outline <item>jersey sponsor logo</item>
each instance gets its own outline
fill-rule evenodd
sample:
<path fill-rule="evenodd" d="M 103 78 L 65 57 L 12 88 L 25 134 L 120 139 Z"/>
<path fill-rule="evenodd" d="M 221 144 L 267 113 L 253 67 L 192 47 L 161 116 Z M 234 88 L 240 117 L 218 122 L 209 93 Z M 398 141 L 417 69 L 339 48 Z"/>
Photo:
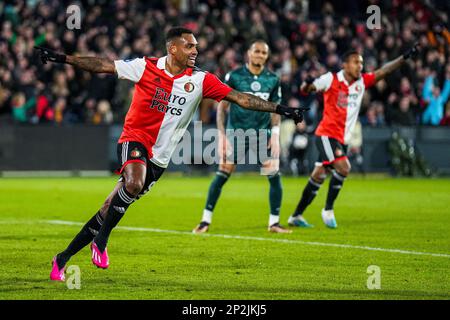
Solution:
<path fill-rule="evenodd" d="M 347 94 L 347 93 L 343 91 L 339 91 L 337 101 L 337 107 L 348 108 L 348 107 L 353 108 L 358 107 L 358 103 L 357 101 L 359 97 L 360 93 Z"/>
<path fill-rule="evenodd" d="M 261 84 L 257 81 L 253 81 L 250 86 L 253 91 L 257 91 L 261 90 Z"/>
<path fill-rule="evenodd" d="M 184 86 L 184 90 L 189 93 L 193 91 L 195 87 L 193 83 L 191 82 L 187 82 Z"/>
<path fill-rule="evenodd" d="M 186 98 L 182 96 L 177 95 L 168 93 L 162 88 L 157 88 L 153 99 L 150 105 L 150 109 L 155 109 L 160 112 L 167 113 L 173 115 L 180 116 L 183 109 L 174 107 L 168 105 L 169 103 L 173 104 L 177 104 L 181 106 L 186 103 Z"/>

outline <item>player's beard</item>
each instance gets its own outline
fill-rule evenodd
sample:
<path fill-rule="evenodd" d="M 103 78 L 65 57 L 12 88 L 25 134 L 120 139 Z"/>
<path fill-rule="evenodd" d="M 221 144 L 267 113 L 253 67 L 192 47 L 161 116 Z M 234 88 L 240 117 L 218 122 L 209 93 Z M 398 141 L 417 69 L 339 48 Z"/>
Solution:
<path fill-rule="evenodd" d="M 258 68 L 262 68 L 263 66 L 263 64 L 262 63 L 258 63 L 252 62 L 252 64 L 251 62 L 252 66 Z"/>

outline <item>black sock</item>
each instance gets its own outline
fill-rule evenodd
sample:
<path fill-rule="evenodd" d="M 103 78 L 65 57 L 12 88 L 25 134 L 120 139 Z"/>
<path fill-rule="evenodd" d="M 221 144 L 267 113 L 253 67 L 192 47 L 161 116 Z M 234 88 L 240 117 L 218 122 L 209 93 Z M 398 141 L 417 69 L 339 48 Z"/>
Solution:
<path fill-rule="evenodd" d="M 321 186 L 321 183 L 320 183 L 316 181 L 311 177 L 310 176 L 308 183 L 304 189 L 303 192 L 302 197 L 298 204 L 293 216 L 297 216 L 303 214 L 304 211 L 311 202 L 312 202 Z"/>
<path fill-rule="evenodd" d="M 136 198 L 128 192 L 124 185 L 116 194 L 112 199 L 109 207 L 108 212 L 98 233 L 94 239 L 95 243 L 101 252 L 105 250 L 109 236 L 112 230 L 118 223 L 121 219 L 125 213 L 127 209 Z"/>
<path fill-rule="evenodd" d="M 83 227 L 80 232 L 76 235 L 72 241 L 65 250 L 57 255 L 56 260 L 59 268 L 64 267 L 71 257 L 91 242 L 96 235 L 100 229 L 103 222 L 103 219 L 98 211 Z"/>
<path fill-rule="evenodd" d="M 333 208 L 334 202 L 338 195 L 342 187 L 346 177 L 333 170 L 331 179 L 329 185 L 328 193 L 326 203 L 325 210 L 332 210 Z"/>

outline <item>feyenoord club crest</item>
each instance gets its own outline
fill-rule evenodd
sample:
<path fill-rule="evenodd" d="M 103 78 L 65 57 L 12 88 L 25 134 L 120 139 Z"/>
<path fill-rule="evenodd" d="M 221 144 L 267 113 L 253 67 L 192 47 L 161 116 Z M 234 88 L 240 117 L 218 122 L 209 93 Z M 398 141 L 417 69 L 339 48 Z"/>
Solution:
<path fill-rule="evenodd" d="M 358 91 L 358 93 L 361 92 L 361 88 L 362 89 L 360 85 L 356 85 L 355 89 L 357 93 Z"/>
<path fill-rule="evenodd" d="M 130 154 L 131 157 L 134 158 L 139 158 L 141 156 L 141 152 L 136 148 L 132 150 Z"/>
<path fill-rule="evenodd" d="M 250 85 L 252 90 L 255 91 L 259 91 L 261 88 L 261 84 L 257 81 L 255 81 L 250 84 L 252 85 Z"/>
<path fill-rule="evenodd" d="M 193 83 L 191 82 L 187 82 L 184 86 L 184 90 L 189 93 L 193 91 L 195 87 Z"/>

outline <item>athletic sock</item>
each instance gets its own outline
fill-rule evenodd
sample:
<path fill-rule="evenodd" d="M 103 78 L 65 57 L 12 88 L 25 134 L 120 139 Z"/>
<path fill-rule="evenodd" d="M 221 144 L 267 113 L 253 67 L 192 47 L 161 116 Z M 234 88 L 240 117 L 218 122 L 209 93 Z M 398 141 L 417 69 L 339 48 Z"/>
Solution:
<path fill-rule="evenodd" d="M 200 221 L 204 222 L 208 222 L 206 223 L 211 224 L 213 212 L 207 209 L 204 209 L 203 212 L 202 220 Z"/>
<path fill-rule="evenodd" d="M 212 216 L 212 211 L 213 211 L 221 193 L 221 191 L 223 186 L 227 181 L 230 175 L 226 172 L 222 171 L 217 171 L 215 176 L 210 186 L 206 203 L 205 208 L 210 214 L 209 215 L 209 223 L 211 222 Z"/>
<path fill-rule="evenodd" d="M 279 222 L 279 217 L 282 198 L 282 191 L 281 178 L 279 172 L 274 175 L 268 176 L 268 180 L 270 184 L 269 196 L 270 210 L 269 227 L 275 223 Z"/>
<path fill-rule="evenodd" d="M 60 269 L 65 266 L 69 259 L 92 241 L 97 234 L 100 229 L 103 222 L 103 219 L 99 211 L 83 226 L 80 232 L 76 235 L 72 241 L 65 250 L 57 255 L 56 259 L 58 266 Z"/>
<path fill-rule="evenodd" d="M 332 172 L 332 176 L 329 185 L 328 194 L 327 196 L 325 210 L 332 210 L 335 200 L 337 197 L 342 187 L 346 177 L 333 170 Z"/>
<path fill-rule="evenodd" d="M 301 215 L 307 207 L 313 200 L 317 194 L 319 189 L 320 189 L 322 183 L 320 183 L 316 181 L 311 177 L 310 177 L 308 182 L 303 191 L 302 196 L 299 202 L 293 215 L 295 217 Z"/>
<path fill-rule="evenodd" d="M 124 185 L 116 194 L 112 199 L 106 216 L 98 234 L 94 239 L 94 241 L 101 253 L 105 251 L 109 236 L 112 230 L 118 223 L 121 219 L 125 213 L 127 209 L 136 198 L 128 192 Z"/>

